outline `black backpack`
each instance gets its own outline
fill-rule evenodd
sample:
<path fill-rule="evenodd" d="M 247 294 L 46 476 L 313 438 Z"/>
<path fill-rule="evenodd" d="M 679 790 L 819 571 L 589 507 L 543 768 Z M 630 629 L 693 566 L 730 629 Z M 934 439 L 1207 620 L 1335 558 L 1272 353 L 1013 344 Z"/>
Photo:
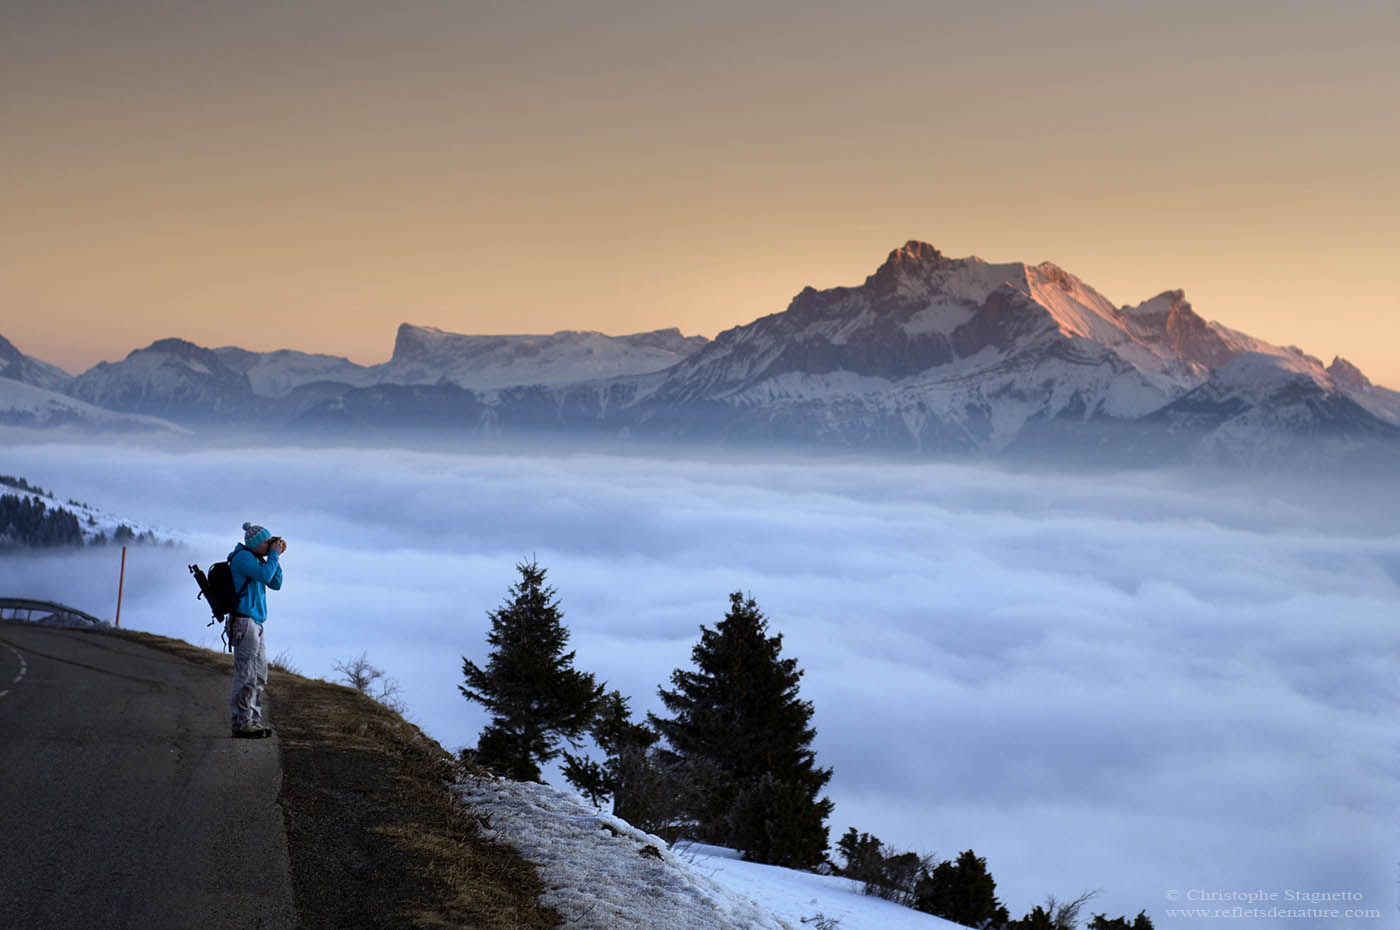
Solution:
<path fill-rule="evenodd" d="M 235 589 L 229 561 L 213 563 L 206 574 L 197 564 L 188 565 L 189 570 L 201 590 L 196 599 L 203 598 L 211 610 L 213 617 L 208 625 L 227 621 L 235 610 L 239 601 L 251 582 L 251 578 L 246 580 L 241 589 Z"/>

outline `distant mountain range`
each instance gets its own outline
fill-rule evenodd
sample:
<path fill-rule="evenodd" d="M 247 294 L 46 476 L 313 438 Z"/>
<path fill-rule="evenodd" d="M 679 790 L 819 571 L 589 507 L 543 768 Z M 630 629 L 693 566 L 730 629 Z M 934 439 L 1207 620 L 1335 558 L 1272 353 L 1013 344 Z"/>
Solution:
<path fill-rule="evenodd" d="M 1116 307 L 1083 281 L 1057 266 L 947 258 L 926 243 L 912 241 L 897 249 L 860 286 L 801 291 L 784 311 L 723 332 L 712 341 L 670 330 L 616 337 L 590 332 L 510 336 L 463 335 L 403 324 L 388 363 L 363 367 L 343 358 L 292 351 L 257 353 L 234 347 L 210 349 L 168 338 L 72 378 L 0 341 L 0 376 L 32 393 L 0 385 L 0 422 L 45 424 L 32 410 L 40 390 L 54 410 L 76 402 L 111 415 L 157 418 L 187 429 L 344 437 L 420 434 L 476 439 L 516 435 L 796 446 L 946 457 L 1028 458 L 1144 464 L 1174 462 L 1357 464 L 1400 461 L 1400 393 L 1376 386 L 1343 358 L 1326 365 L 1296 347 L 1277 347 L 1198 316 L 1181 291 L 1166 292 L 1135 306 Z M 53 422 L 79 422 L 71 412 L 50 417 Z M 115 427 L 89 415 L 93 428 Z"/>

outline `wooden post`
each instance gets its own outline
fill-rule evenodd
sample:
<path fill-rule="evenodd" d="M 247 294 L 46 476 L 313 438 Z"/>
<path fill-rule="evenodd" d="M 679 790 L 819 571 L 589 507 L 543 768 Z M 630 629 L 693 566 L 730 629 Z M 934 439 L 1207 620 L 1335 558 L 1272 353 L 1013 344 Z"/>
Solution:
<path fill-rule="evenodd" d="M 124 544 L 122 548 L 121 569 L 119 580 L 119 592 L 116 612 L 115 625 L 118 629 L 120 626 L 120 615 L 124 582 L 124 573 L 126 554 L 126 547 Z"/>

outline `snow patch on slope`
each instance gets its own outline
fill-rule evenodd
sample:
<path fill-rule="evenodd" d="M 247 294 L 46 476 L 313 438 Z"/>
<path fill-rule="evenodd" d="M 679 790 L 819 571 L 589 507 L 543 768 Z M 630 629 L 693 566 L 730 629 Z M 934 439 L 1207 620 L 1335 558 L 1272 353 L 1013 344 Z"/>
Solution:
<path fill-rule="evenodd" d="M 863 893 L 859 882 L 839 876 L 817 874 L 744 861 L 733 850 L 698 844 L 677 844 L 676 852 L 700 870 L 731 891 L 751 898 L 794 926 L 815 924 L 812 918 L 818 915 L 836 922 L 837 930 L 966 930 L 961 925 Z"/>
<path fill-rule="evenodd" d="M 940 300 L 931 302 L 928 306 L 912 315 L 903 325 L 904 331 L 911 335 L 922 335 L 934 332 L 948 334 L 971 319 L 975 312 L 975 308 L 971 303 L 953 302 Z"/>
<path fill-rule="evenodd" d="M 1331 379 L 1316 361 L 1297 353 L 1282 350 L 1274 352 L 1251 352 L 1240 355 L 1215 371 L 1209 381 L 1210 387 L 1220 396 L 1236 396 L 1256 405 L 1262 404 L 1285 387 L 1302 379 L 1309 380 L 1325 388 L 1331 388 Z"/>
<path fill-rule="evenodd" d="M 1361 389 L 1347 391 L 1348 395 L 1371 414 L 1393 425 L 1400 426 L 1400 392 L 1371 385 Z"/>
<path fill-rule="evenodd" d="M 597 811 L 580 798 L 544 785 L 483 778 L 462 783 L 458 790 L 465 801 L 489 817 L 489 827 L 538 866 L 545 886 L 543 903 L 559 911 L 570 930 L 800 930 L 800 926 L 779 919 L 751 899 L 735 893 L 694 868 L 657 837 L 646 834 L 614 816 Z"/>
<path fill-rule="evenodd" d="M 743 861 L 736 852 L 724 848 L 684 842 L 670 849 L 665 842 L 593 807 L 577 795 L 538 784 L 483 778 L 458 785 L 463 800 L 488 817 L 488 827 L 538 866 L 546 890 L 542 901 L 559 912 L 569 930 L 801 930 L 824 918 L 839 930 L 965 930 L 961 925 L 865 894 L 856 880 Z"/>
<path fill-rule="evenodd" d="M 1027 286 L 1024 292 L 1048 311 L 1067 335 L 1085 337 L 1106 346 L 1114 346 L 1130 341 L 1130 336 L 1119 319 L 1115 308 L 1107 299 L 1079 279 L 1053 264 L 1047 262 L 1027 271 Z"/>

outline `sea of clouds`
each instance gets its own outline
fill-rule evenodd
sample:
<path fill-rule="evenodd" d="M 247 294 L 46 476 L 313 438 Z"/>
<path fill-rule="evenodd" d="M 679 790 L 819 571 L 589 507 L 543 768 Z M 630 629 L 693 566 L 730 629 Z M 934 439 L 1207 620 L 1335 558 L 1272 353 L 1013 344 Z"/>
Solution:
<path fill-rule="evenodd" d="M 268 648 L 311 676 L 334 678 L 333 663 L 364 653 L 401 684 L 410 717 L 450 749 L 473 743 L 485 716 L 458 694 L 462 658 L 486 659 L 487 611 L 501 604 L 519 561 L 537 558 L 558 591 L 579 665 L 630 697 L 635 711 L 662 710 L 655 689 L 688 662 L 700 628 L 722 619 L 730 591 L 751 593 L 804 671 L 802 696 L 815 704 L 818 762 L 834 768 L 832 842 L 851 825 L 897 846 L 950 858 L 969 847 L 985 858 L 1014 917 L 1045 899 L 1101 888 L 1089 911 L 1132 915 L 1145 908 L 1160 928 L 1181 925 L 1163 909 L 1221 893 L 1350 893 L 1385 914 L 1345 925 L 1380 930 L 1395 918 L 1400 798 L 1396 669 L 1400 661 L 1400 507 L 1389 493 L 1334 487 L 1324 475 L 1296 484 L 1217 476 L 1037 474 L 971 466 L 568 455 L 463 454 L 354 450 L 179 450 L 11 441 L 0 455 L 0 471 L 183 536 L 183 546 L 134 548 L 128 552 L 122 624 L 220 647 L 185 565 L 223 559 L 251 520 L 288 539 L 283 590 L 269 595 Z M 51 598 L 108 618 L 115 613 L 119 555 L 113 550 L 0 556 L 0 595 Z"/>

